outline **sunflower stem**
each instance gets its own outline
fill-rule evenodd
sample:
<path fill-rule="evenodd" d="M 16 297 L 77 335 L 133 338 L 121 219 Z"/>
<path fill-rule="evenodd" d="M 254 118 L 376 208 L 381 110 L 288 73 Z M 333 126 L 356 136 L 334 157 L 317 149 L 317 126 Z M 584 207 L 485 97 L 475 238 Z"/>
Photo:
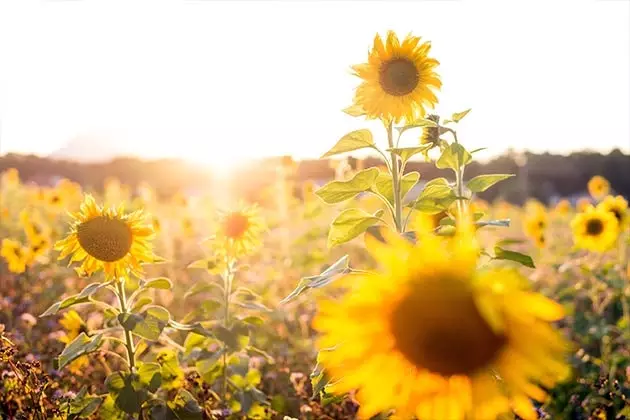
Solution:
<path fill-rule="evenodd" d="M 224 326 L 227 330 L 229 327 L 229 306 L 232 286 L 234 274 L 233 269 L 234 259 L 233 261 L 228 252 L 225 259 L 226 264 L 226 268 L 223 275 L 224 289 Z M 227 408 L 227 394 L 228 388 L 227 365 L 227 345 L 224 343 L 224 351 L 222 356 L 223 362 L 223 380 L 222 399 Z M 227 245 L 225 249 L 230 249 Z"/>
<path fill-rule="evenodd" d="M 123 325 L 125 333 L 125 343 L 127 351 L 128 362 L 130 371 L 133 371 L 135 367 L 135 355 L 133 339 L 131 333 L 129 329 Z M 125 314 L 129 313 L 128 310 L 126 297 L 124 284 L 124 280 L 120 278 L 120 280 L 116 282 L 117 292 L 118 297 L 121 311 L 121 314 Z"/>
<path fill-rule="evenodd" d="M 391 166 L 394 201 L 394 223 L 398 232 L 402 232 L 403 228 L 402 211 L 402 202 L 400 190 L 400 177 L 398 161 L 398 157 L 394 151 L 390 152 L 391 158 Z M 388 144 L 390 149 L 394 149 L 393 136 L 393 123 L 391 120 L 387 125 Z"/>
<path fill-rule="evenodd" d="M 464 169 L 460 160 L 459 154 L 458 152 L 457 157 L 456 181 L 457 197 L 457 207 L 458 215 L 461 219 L 466 211 L 466 203 L 464 197 L 464 185 L 463 181 Z M 455 143 L 459 144 L 456 132 L 453 130 L 451 130 Z"/>

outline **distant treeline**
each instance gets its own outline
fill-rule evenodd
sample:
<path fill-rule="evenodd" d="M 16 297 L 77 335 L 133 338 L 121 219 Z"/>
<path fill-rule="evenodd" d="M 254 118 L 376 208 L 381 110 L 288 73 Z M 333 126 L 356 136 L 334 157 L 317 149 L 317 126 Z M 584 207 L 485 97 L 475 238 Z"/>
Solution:
<path fill-rule="evenodd" d="M 466 178 L 489 173 L 510 173 L 518 175 L 501 183 L 481 195 L 486 201 L 501 198 L 520 204 L 528 197 L 534 197 L 546 202 L 558 197 L 575 197 L 585 193 L 585 185 L 593 175 L 602 175 L 609 180 L 615 193 L 630 197 L 630 157 L 617 149 L 608 154 L 588 152 L 578 152 L 567 156 L 548 154 L 537 154 L 527 153 L 523 156 L 517 157 L 511 152 L 484 163 L 474 162 L 466 168 Z M 60 177 L 71 179 L 90 189 L 100 190 L 108 177 L 115 177 L 134 188 L 143 180 L 154 186 L 160 195 L 168 196 L 180 190 L 191 191 L 206 190 L 214 180 L 210 169 L 178 160 L 162 160 L 146 161 L 134 158 L 118 158 L 106 163 L 83 163 L 45 158 L 29 155 L 8 154 L 0 157 L 0 171 L 13 167 L 19 171 L 23 181 L 47 185 Z M 223 187 L 232 188 L 235 192 L 248 195 L 273 182 L 277 168 L 284 159 L 279 158 L 262 159 L 242 169 L 228 180 L 222 180 Z M 310 179 L 322 183 L 333 178 L 334 172 L 327 160 L 306 160 L 298 162 L 294 177 L 297 182 Z M 432 164 L 423 162 L 409 162 L 407 171 L 420 171 L 423 181 L 438 177 L 453 177 L 449 171 L 436 169 Z M 368 158 L 360 162 L 350 157 L 351 166 L 359 165 L 366 167 L 380 165 L 381 161 L 375 158 Z"/>

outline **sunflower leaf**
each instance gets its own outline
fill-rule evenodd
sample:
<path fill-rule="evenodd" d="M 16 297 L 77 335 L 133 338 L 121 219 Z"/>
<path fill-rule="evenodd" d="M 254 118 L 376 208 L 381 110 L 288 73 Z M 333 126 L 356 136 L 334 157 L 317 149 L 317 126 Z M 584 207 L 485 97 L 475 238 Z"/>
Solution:
<path fill-rule="evenodd" d="M 402 135 L 405 131 L 416 128 L 433 127 L 438 127 L 438 124 L 434 121 L 427 119 L 422 118 L 415 121 L 411 124 L 402 127 L 398 127 L 395 129 L 397 129 L 400 135 Z"/>
<path fill-rule="evenodd" d="M 353 131 L 345 135 L 327 152 L 320 158 L 324 158 L 347 152 L 370 147 L 374 147 L 375 145 L 372 134 L 369 130 L 365 129 Z"/>
<path fill-rule="evenodd" d="M 150 288 L 168 290 L 172 289 L 172 284 L 171 280 L 165 277 L 160 277 L 158 278 L 149 279 L 141 281 L 141 287 L 146 289 Z"/>
<path fill-rule="evenodd" d="M 497 183 L 501 181 L 509 178 L 515 176 L 512 174 L 488 174 L 486 175 L 480 175 L 473 178 L 468 181 L 466 185 L 473 193 L 481 192 L 485 191 Z"/>
<path fill-rule="evenodd" d="M 394 199 L 392 177 L 388 172 L 380 172 L 374 184 L 376 191 L 386 198 L 393 206 L 394 202 Z M 407 193 L 416 185 L 420 178 L 420 173 L 413 171 L 415 172 L 410 172 L 404 175 L 401 180 L 401 196 L 404 198 Z"/>
<path fill-rule="evenodd" d="M 93 352 L 100 346 L 103 336 L 102 334 L 98 334 L 92 337 L 88 337 L 85 333 L 82 332 L 70 343 L 65 348 L 55 361 L 55 369 L 61 369 L 74 360 L 83 355 Z"/>
<path fill-rule="evenodd" d="M 494 249 L 495 254 L 494 259 L 499 260 L 507 260 L 516 262 L 530 268 L 535 268 L 534 262 L 530 256 L 514 251 L 506 250 L 496 245 Z"/>
<path fill-rule="evenodd" d="M 160 306 L 148 306 L 141 314 L 125 313 L 118 314 L 118 320 L 125 329 L 129 330 L 134 334 L 150 341 L 157 341 L 163 329 L 169 324 L 170 318 L 170 313 L 164 308 Z"/>
<path fill-rule="evenodd" d="M 383 213 L 383 210 L 379 210 L 373 215 L 357 208 L 350 208 L 341 212 L 332 222 L 328 237 L 328 247 L 330 248 L 347 242 L 353 239 L 362 233 L 368 228 L 380 222 L 380 217 Z"/>
<path fill-rule="evenodd" d="M 463 119 L 471 110 L 472 109 L 468 109 L 466 110 L 461 112 L 455 113 L 453 113 L 451 119 L 456 123 Z"/>
<path fill-rule="evenodd" d="M 315 194 L 328 204 L 334 204 L 342 202 L 352 198 L 362 192 L 369 190 L 379 176 L 380 171 L 376 168 L 372 167 L 361 171 L 357 173 L 348 181 L 333 181 L 328 183 L 316 191 Z"/>
<path fill-rule="evenodd" d="M 472 161 L 472 156 L 463 146 L 458 143 L 453 143 L 446 147 L 436 162 L 436 167 L 440 169 L 445 169 L 449 168 L 456 172 L 460 168 L 465 166 Z"/>
<path fill-rule="evenodd" d="M 426 151 L 432 148 L 434 146 L 431 144 L 427 144 L 419 146 L 413 147 L 398 148 L 394 148 L 386 149 L 387 152 L 393 153 L 401 157 L 402 162 L 404 164 L 412 157 L 418 154 Z"/>
<path fill-rule="evenodd" d="M 321 274 L 302 278 L 295 289 L 286 297 L 280 302 L 281 305 L 294 299 L 306 290 L 310 288 L 317 288 L 322 287 L 330 283 L 339 276 L 350 272 L 351 271 L 348 260 L 348 255 L 344 255 L 338 260 L 325 270 Z"/>

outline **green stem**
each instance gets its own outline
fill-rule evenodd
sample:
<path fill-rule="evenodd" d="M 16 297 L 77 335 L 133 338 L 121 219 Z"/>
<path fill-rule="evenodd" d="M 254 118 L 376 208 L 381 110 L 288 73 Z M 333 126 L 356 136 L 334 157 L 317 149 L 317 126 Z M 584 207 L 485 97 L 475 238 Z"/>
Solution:
<path fill-rule="evenodd" d="M 466 210 L 466 203 L 464 197 L 464 184 L 463 180 L 464 170 L 460 161 L 460 156 L 461 155 L 457 154 L 457 160 L 456 179 L 457 201 L 457 208 L 458 214 L 461 218 L 465 214 Z M 455 143 L 458 144 L 458 139 L 455 131 L 452 131 Z"/>
<path fill-rule="evenodd" d="M 223 276 L 224 284 L 224 327 L 229 329 L 229 308 L 232 285 L 234 273 L 233 274 L 232 266 L 233 262 L 229 255 L 226 255 L 226 268 Z M 227 392 L 228 388 L 227 365 L 227 346 L 224 344 L 223 363 L 223 390 L 222 388 L 223 396 L 223 402 L 227 407 Z M 225 249 L 228 249 L 227 245 Z"/>
<path fill-rule="evenodd" d="M 398 157 L 392 150 L 391 155 L 391 165 L 394 200 L 394 209 L 395 213 L 394 218 L 395 225 L 398 232 L 402 232 L 403 227 L 402 212 L 402 204 L 400 186 L 400 178 L 398 161 Z M 390 121 L 387 125 L 388 144 L 390 149 L 394 149 L 393 136 L 393 123 Z"/>
<path fill-rule="evenodd" d="M 133 338 L 132 339 L 131 331 L 124 326 L 123 326 L 125 333 L 125 343 L 127 351 L 128 361 L 130 371 L 133 371 L 135 367 L 135 362 Z M 126 297 L 124 285 L 124 280 L 120 279 L 116 284 L 120 306 L 121 314 L 125 314 L 129 313 L 128 310 Z"/>

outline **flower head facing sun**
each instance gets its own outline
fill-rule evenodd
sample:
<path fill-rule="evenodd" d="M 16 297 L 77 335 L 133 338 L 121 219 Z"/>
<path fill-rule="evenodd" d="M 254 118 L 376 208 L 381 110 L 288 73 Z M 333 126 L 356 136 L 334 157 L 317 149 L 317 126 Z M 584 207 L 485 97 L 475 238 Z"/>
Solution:
<path fill-rule="evenodd" d="M 459 229 L 453 239 L 425 234 L 415 246 L 400 237 L 389 235 L 385 244 L 367 236 L 370 252 L 383 268 L 379 273 L 350 274 L 338 281 L 352 289 L 338 301 L 323 300 L 313 325 L 321 334 L 318 344 L 320 348 L 334 348 L 322 358 L 322 364 L 332 376 L 331 392 L 348 392 L 358 388 L 357 398 L 361 405 L 358 417 L 367 418 L 390 409 L 395 409 L 399 418 L 440 419 L 489 419 L 512 409 L 524 419 L 537 419 L 531 399 L 545 400 L 546 394 L 537 384 L 549 387 L 568 376 L 569 368 L 563 360 L 569 344 L 548 324 L 563 317 L 562 306 L 528 289 L 528 281 L 514 270 L 497 268 L 481 270 L 476 269 L 478 250 L 468 229 Z"/>
<path fill-rule="evenodd" d="M 240 209 L 227 212 L 222 214 L 220 219 L 219 226 L 218 239 L 223 241 L 227 249 L 236 254 L 247 254 L 257 247 L 260 243 L 261 234 L 265 231 L 266 227 L 262 219 L 259 215 L 259 208 L 255 205 L 250 207 L 240 206 Z"/>
<path fill-rule="evenodd" d="M 599 200 L 603 199 L 609 192 L 610 188 L 610 185 L 607 179 L 601 176 L 597 175 L 592 177 L 589 181 L 587 185 L 589 193 L 594 199 Z"/>
<path fill-rule="evenodd" d="M 604 252 L 612 248 L 616 241 L 619 233 L 619 224 L 614 214 L 606 210 L 600 206 L 596 207 L 590 206 L 586 211 L 575 216 L 571 222 L 571 226 L 575 243 L 577 247 L 597 252 Z"/>
<path fill-rule="evenodd" d="M 55 249 L 61 251 L 59 259 L 63 259 L 72 254 L 70 262 L 82 261 L 79 271 L 89 276 L 102 268 L 107 279 L 128 277 L 129 272 L 138 275 L 142 272 L 141 263 L 154 261 L 156 257 L 152 252 L 151 241 L 154 236 L 153 228 L 141 210 L 124 215 L 122 205 L 117 209 L 99 207 L 91 195 L 86 195 L 79 212 L 70 215 L 74 218 L 68 236 L 55 244 Z"/>
<path fill-rule="evenodd" d="M 623 196 L 619 196 L 614 197 L 612 196 L 608 196 L 597 206 L 601 206 L 602 209 L 609 212 L 613 214 L 617 220 L 619 224 L 620 229 L 624 228 L 628 220 L 628 203 Z"/>
<path fill-rule="evenodd" d="M 355 92 L 354 107 L 362 110 L 368 118 L 374 119 L 379 118 L 387 122 L 398 122 L 404 119 L 410 122 L 425 115 L 425 107 L 433 107 L 438 101 L 433 91 L 441 88 L 441 80 L 434 70 L 440 63 L 436 60 L 429 57 L 430 43 L 420 43 L 420 38 L 408 35 L 401 43 L 396 34 L 390 30 L 385 41 L 377 33 L 367 63 L 352 66 L 356 76 L 364 80 Z"/>

